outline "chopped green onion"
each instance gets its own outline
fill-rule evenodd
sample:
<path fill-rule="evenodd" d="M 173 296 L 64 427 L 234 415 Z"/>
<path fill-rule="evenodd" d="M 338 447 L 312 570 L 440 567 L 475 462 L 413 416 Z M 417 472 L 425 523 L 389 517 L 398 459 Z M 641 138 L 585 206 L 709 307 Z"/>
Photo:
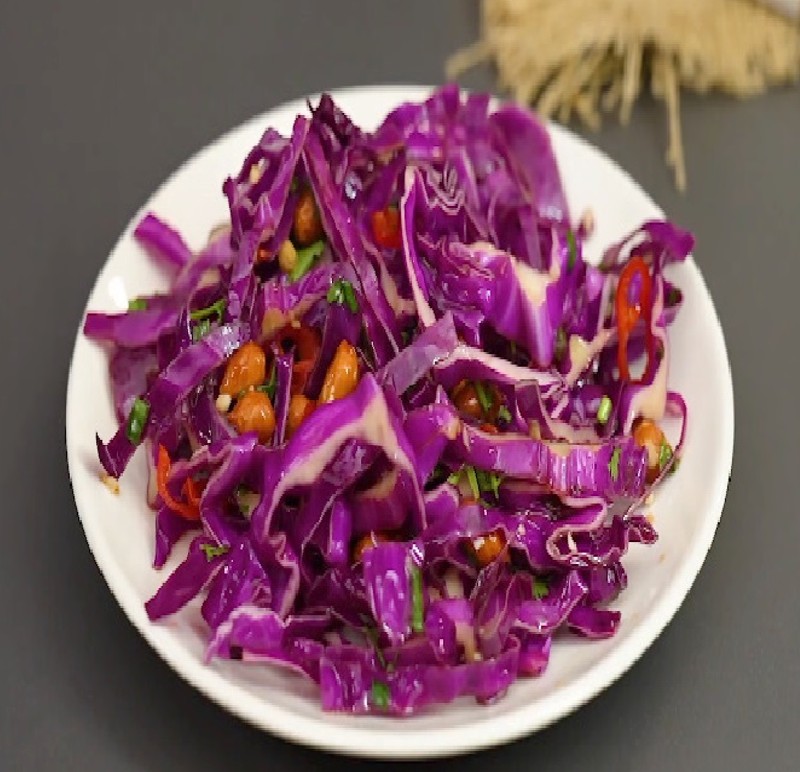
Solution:
<path fill-rule="evenodd" d="M 316 258 L 323 252 L 325 245 L 324 240 L 319 240 L 306 247 L 297 250 L 297 261 L 290 273 L 290 278 L 293 282 L 298 280 L 306 274 L 311 269 Z"/>
<path fill-rule="evenodd" d="M 371 701 L 374 706 L 381 709 L 385 709 L 389 707 L 390 699 L 390 693 L 389 688 L 385 683 L 378 681 L 374 681 L 371 688 Z"/>
<path fill-rule="evenodd" d="M 193 326 L 191 332 L 193 341 L 198 342 L 210 332 L 211 327 L 211 323 L 209 319 L 205 319 Z"/>
<path fill-rule="evenodd" d="M 597 413 L 597 421 L 601 424 L 606 424 L 610 416 L 612 407 L 611 399 L 606 395 L 604 395 L 600 402 Z"/>
<path fill-rule="evenodd" d="M 609 460 L 608 467 L 611 478 L 613 482 L 617 482 L 619 475 L 619 465 L 621 454 L 621 447 L 615 447 Z"/>
<path fill-rule="evenodd" d="M 487 390 L 482 381 L 474 381 L 474 386 L 478 400 L 483 410 L 487 412 L 492 409 L 493 402 L 491 394 Z"/>
<path fill-rule="evenodd" d="M 411 625 L 414 632 L 420 633 L 424 631 L 424 608 L 423 585 L 422 574 L 420 569 L 417 565 L 412 564 L 410 571 L 412 583 L 412 616 Z"/>
<path fill-rule="evenodd" d="M 332 284 L 327 294 L 327 299 L 329 303 L 337 303 L 341 305 L 346 305 L 353 314 L 359 310 L 359 306 L 352 283 L 344 279 L 340 279 Z"/>
<path fill-rule="evenodd" d="M 353 286 L 350 282 L 346 282 L 344 288 L 344 298 L 346 304 L 352 313 L 356 313 L 359 309 L 359 305 L 355 293 Z"/>
<path fill-rule="evenodd" d="M 476 469 L 472 466 L 465 466 L 453 473 L 447 478 L 447 482 L 454 485 L 458 485 L 464 473 L 475 501 L 481 501 L 481 493 L 493 493 L 496 499 L 499 498 L 499 488 L 503 478 L 502 474 L 496 472 Z"/>
<path fill-rule="evenodd" d="M 277 383 L 277 377 L 275 364 L 273 363 L 269 379 L 266 383 L 256 387 L 256 390 L 266 393 L 272 402 L 274 400 Z"/>
<path fill-rule="evenodd" d="M 542 577 L 536 577 L 533 586 L 533 595 L 536 600 L 541 600 L 549 594 L 549 588 L 547 583 Z"/>
<path fill-rule="evenodd" d="M 238 485 L 234 492 L 234 497 L 241 512 L 245 517 L 249 517 L 259 500 L 259 494 L 255 493 L 244 486 Z"/>
<path fill-rule="evenodd" d="M 480 499 L 480 489 L 475 468 L 471 466 L 466 466 L 465 469 L 468 482 L 473 495 L 476 501 Z"/>
<path fill-rule="evenodd" d="M 670 445 L 665 440 L 662 444 L 659 450 L 659 469 L 664 469 L 671 460 L 673 456 L 673 451 Z"/>
<path fill-rule="evenodd" d="M 502 479 L 502 475 L 496 472 L 490 472 L 482 470 L 476 470 L 476 475 L 479 487 L 482 492 L 487 492 L 491 491 L 497 500 L 499 497 L 499 489 Z"/>
<path fill-rule="evenodd" d="M 190 318 L 194 321 L 206 320 L 215 315 L 221 317 L 226 307 L 227 303 L 226 299 L 222 298 L 213 304 L 207 307 L 190 312 Z"/>
<path fill-rule="evenodd" d="M 496 472 L 492 472 L 489 477 L 490 484 L 492 491 L 497 499 L 499 497 L 499 487 L 501 483 L 502 479 L 502 475 Z"/>
<path fill-rule="evenodd" d="M 501 405 L 498 411 L 498 419 L 505 423 L 510 424 L 512 420 L 511 413 L 506 405 Z"/>
<path fill-rule="evenodd" d="M 144 298 L 134 298 L 129 301 L 128 308 L 129 311 L 139 311 L 146 310 L 148 306 L 148 301 Z"/>
<path fill-rule="evenodd" d="M 567 238 L 569 250 L 568 263 L 567 267 L 570 271 L 574 267 L 577 260 L 577 245 L 575 235 L 573 231 L 570 228 L 567 232 Z"/>
<path fill-rule="evenodd" d="M 337 280 L 329 288 L 326 298 L 329 303 L 334 303 L 343 304 L 343 289 L 342 284 L 343 280 Z"/>
<path fill-rule="evenodd" d="M 206 558 L 209 562 L 216 558 L 226 554 L 229 550 L 228 546 L 224 545 L 202 544 L 201 549 L 204 553 Z"/>
<path fill-rule="evenodd" d="M 150 410 L 150 405 L 145 399 L 137 397 L 134 401 L 128 417 L 126 432 L 127 437 L 132 444 L 138 445 L 141 441 L 145 426 Z"/>

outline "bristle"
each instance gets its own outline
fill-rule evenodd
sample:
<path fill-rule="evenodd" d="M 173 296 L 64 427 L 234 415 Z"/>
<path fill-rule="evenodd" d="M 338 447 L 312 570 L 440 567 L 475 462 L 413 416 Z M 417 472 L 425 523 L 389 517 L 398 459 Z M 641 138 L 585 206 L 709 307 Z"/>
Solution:
<path fill-rule="evenodd" d="M 685 189 L 686 175 L 680 125 L 679 87 L 702 93 L 713 88 L 743 99 L 800 78 L 800 28 L 790 20 L 747 0 L 540 0 L 482 0 L 482 39 L 451 57 L 447 64 L 448 78 L 491 58 L 497 68 L 499 85 L 518 100 L 535 104 L 543 116 L 568 121 L 574 113 L 591 129 L 600 126 L 600 110 L 619 110 L 620 123 L 627 124 L 646 73 L 650 73 L 650 89 L 665 102 L 668 114 L 669 142 L 667 156 L 679 189 Z"/>

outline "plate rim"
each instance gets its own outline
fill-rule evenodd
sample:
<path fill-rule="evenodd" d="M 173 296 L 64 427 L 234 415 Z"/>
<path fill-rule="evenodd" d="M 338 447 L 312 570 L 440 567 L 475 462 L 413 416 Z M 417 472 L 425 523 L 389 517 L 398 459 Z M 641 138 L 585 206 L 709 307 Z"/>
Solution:
<path fill-rule="evenodd" d="M 77 331 L 71 357 L 67 384 L 65 434 L 70 481 L 78 514 L 92 555 L 109 589 L 130 623 L 175 673 L 211 701 L 255 727 L 295 743 L 330 752 L 374 759 L 421 759 L 454 756 L 504 744 L 543 729 L 584 705 L 610 686 L 635 665 L 673 619 L 687 597 L 705 561 L 723 513 L 733 458 L 735 422 L 732 370 L 720 318 L 702 274 L 693 258 L 686 262 L 710 302 L 713 324 L 712 334 L 726 366 L 720 395 L 725 419 L 720 429 L 720 452 L 728 475 L 719 483 L 709 510 L 714 515 L 705 517 L 674 581 L 668 586 L 658 604 L 662 611 L 649 625 L 639 624 L 597 664 L 552 695 L 541 698 L 553 702 L 550 710 L 536 716 L 527 705 L 510 713 L 487 717 L 474 724 L 427 728 L 398 732 L 386 727 L 338 726 L 325 732 L 325 714 L 321 709 L 316 717 L 304 716 L 248 693 L 212 667 L 190 658 L 180 646 L 174 646 L 165 631 L 149 621 L 140 598 L 127 598 L 124 575 L 110 553 L 103 551 L 80 485 L 76 485 L 79 460 L 70 437 L 87 428 L 73 426 L 71 405 L 77 400 L 75 381 L 76 358 L 83 335 L 82 324 L 91 299 L 100 285 L 111 259 L 130 234 L 152 200 L 183 171 L 235 135 L 265 126 L 274 113 L 304 112 L 306 101 L 318 99 L 319 93 L 285 101 L 239 123 L 205 144 L 169 173 L 133 215 L 110 250 L 91 287 Z M 435 86 L 391 84 L 376 84 L 330 90 L 336 101 L 377 94 L 394 96 L 396 102 L 423 99 Z M 596 153 L 640 193 L 653 209 L 654 216 L 666 216 L 650 195 L 622 166 L 597 147 L 565 127 L 548 122 L 548 131 L 564 135 Z M 375 719 L 394 722 L 402 719 Z"/>

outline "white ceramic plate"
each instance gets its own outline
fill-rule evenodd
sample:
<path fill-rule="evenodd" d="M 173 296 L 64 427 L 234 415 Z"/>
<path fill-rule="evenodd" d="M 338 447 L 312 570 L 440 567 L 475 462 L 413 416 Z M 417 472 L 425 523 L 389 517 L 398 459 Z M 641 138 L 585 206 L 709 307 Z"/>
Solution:
<path fill-rule="evenodd" d="M 595 643 L 568 636 L 556 640 L 549 668 L 541 678 L 517 682 L 504 699 L 488 707 L 466 699 L 407 720 L 322 713 L 313 685 L 278 670 L 232 662 L 206 664 L 202 659 L 206 637 L 196 607 L 163 623 L 150 624 L 142 607 L 167 574 L 152 569 L 153 516 L 145 503 L 146 470 L 143 455 L 138 454 L 122 479 L 120 496 L 114 496 L 99 482 L 94 437 L 96 430 L 107 439 L 115 429 L 105 350 L 77 334 L 68 388 L 66 430 L 69 467 L 78 510 L 93 554 L 119 604 L 146 640 L 185 680 L 226 709 L 257 726 L 303 744 L 350 754 L 390 758 L 441 756 L 496 745 L 540 729 L 582 705 L 624 673 L 651 644 L 680 607 L 709 550 L 723 506 L 732 459 L 734 415 L 731 376 L 722 331 L 710 297 L 693 260 L 673 271 L 686 296 L 685 306 L 670 331 L 673 353 L 669 384 L 684 394 L 690 410 L 689 432 L 680 471 L 664 485 L 651 509 L 661 538 L 654 547 L 633 546 L 624 562 L 631 581 L 617 604 L 624 618 L 615 638 Z M 220 187 L 225 176 L 238 170 L 243 158 L 269 124 L 288 135 L 294 115 L 305 110 L 305 100 L 298 100 L 248 121 L 199 152 L 166 181 L 131 222 L 108 258 L 88 299 L 89 310 L 125 310 L 129 298 L 165 287 L 165 278 L 131 238 L 132 227 L 145 210 L 153 210 L 180 230 L 194 248 L 203 245 L 210 228 L 228 215 Z M 644 221 L 663 214 L 635 181 L 605 156 L 563 128 L 552 127 L 552 139 L 573 214 L 593 209 L 598 227 L 588 246 L 591 256 Z M 360 126 L 374 127 L 389 110 L 402 101 L 423 99 L 430 89 L 418 87 L 368 87 L 339 92 L 333 96 Z"/>

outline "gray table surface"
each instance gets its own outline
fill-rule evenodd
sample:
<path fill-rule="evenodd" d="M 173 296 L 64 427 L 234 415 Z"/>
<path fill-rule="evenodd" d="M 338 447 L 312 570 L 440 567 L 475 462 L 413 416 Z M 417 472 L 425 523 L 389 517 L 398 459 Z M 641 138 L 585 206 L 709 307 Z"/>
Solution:
<path fill-rule="evenodd" d="M 11 770 L 140 770 L 361 769 L 369 765 L 294 747 L 241 723 L 196 693 L 163 664 L 128 623 L 103 582 L 84 539 L 70 490 L 63 439 L 65 388 L 72 342 L 91 283 L 120 231 L 153 189 L 184 159 L 224 130 L 291 97 L 338 86 L 390 82 L 440 83 L 444 56 L 477 35 L 478 15 L 473 2 L 341 2 L 243 3 L 74 0 L 70 3 L 2 3 L 0 9 L 0 226 L 3 436 L 0 469 L 4 496 L 0 576 L 0 768 Z M 664 166 L 665 120 L 661 107 L 645 100 L 636 110 L 631 130 L 610 124 L 593 140 L 639 179 L 671 216 L 697 233 L 697 256 L 722 319 L 734 372 L 737 430 L 733 478 L 720 528 L 703 571 L 678 615 L 644 658 L 606 693 L 548 730 L 503 748 L 435 766 L 465 772 L 497 765 L 541 770 L 797 770 L 800 766 L 800 605 L 798 601 L 800 516 L 794 491 L 800 465 L 797 385 L 800 369 L 797 341 L 800 276 L 800 90 L 794 88 L 743 105 L 721 98 L 685 98 L 683 116 L 690 180 L 688 195 L 678 195 Z M 464 81 L 470 87 L 491 88 L 491 72 L 483 69 Z"/>

